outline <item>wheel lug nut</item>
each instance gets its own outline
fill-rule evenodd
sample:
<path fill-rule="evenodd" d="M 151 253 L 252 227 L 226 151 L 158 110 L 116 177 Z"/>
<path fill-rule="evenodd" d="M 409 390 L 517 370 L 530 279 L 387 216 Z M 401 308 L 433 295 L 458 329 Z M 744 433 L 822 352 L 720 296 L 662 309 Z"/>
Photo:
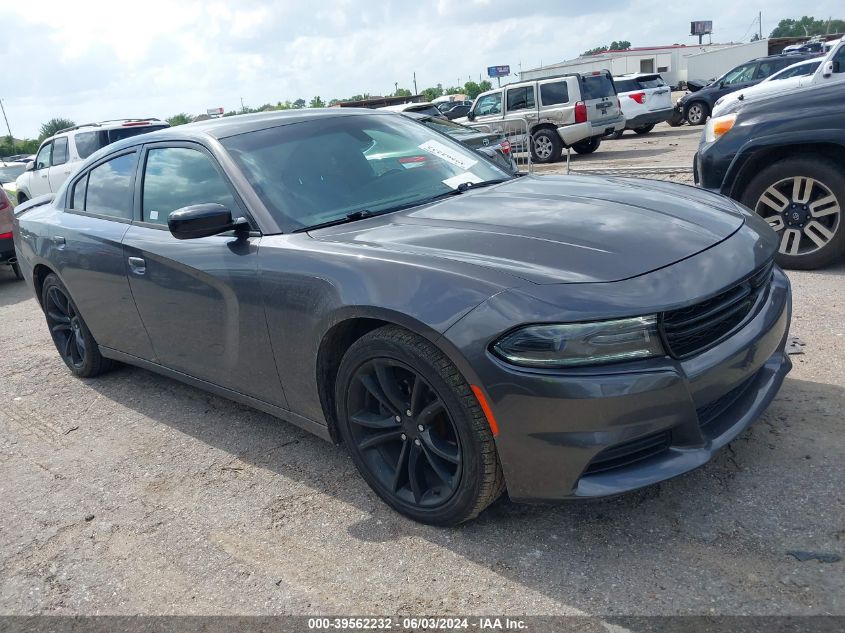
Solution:
<path fill-rule="evenodd" d="M 421 424 L 420 423 L 417 427 L 420 432 L 424 431 L 424 426 Z"/>
<path fill-rule="evenodd" d="M 414 441 L 415 445 L 419 446 L 421 443 L 419 439 L 415 439 Z"/>
<path fill-rule="evenodd" d="M 398 416 L 394 416 L 396 417 L 394 418 L 396 422 L 401 422 L 401 417 L 397 415 Z"/>
<path fill-rule="evenodd" d="M 409 408 L 407 411 L 406 409 L 406 416 L 410 417 L 412 416 L 412 412 Z"/>
<path fill-rule="evenodd" d="M 402 433 L 400 436 L 401 440 L 404 441 L 407 439 L 407 438 L 406 434 Z"/>

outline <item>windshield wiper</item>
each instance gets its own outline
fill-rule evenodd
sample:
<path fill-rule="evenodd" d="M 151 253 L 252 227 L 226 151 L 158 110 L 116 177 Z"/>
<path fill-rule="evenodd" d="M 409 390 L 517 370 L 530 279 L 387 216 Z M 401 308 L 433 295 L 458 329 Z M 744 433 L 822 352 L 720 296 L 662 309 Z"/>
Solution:
<path fill-rule="evenodd" d="M 371 217 L 379 214 L 374 213 L 367 209 L 359 210 L 347 214 L 343 217 L 317 224 L 297 229 L 293 232 L 301 232 L 338 225 Z"/>
<path fill-rule="evenodd" d="M 468 190 L 478 188 L 485 187 L 506 182 L 511 179 L 492 179 L 475 183 L 470 181 L 458 184 L 457 191 L 462 193 Z"/>

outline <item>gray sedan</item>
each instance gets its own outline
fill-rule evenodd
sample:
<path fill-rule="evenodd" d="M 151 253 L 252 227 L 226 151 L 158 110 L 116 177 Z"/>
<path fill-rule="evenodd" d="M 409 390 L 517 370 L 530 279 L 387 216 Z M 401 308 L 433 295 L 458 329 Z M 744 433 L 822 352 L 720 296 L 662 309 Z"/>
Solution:
<path fill-rule="evenodd" d="M 91 378 L 120 362 L 136 365 L 256 407 L 348 448 L 359 471 L 377 494 L 399 512 L 419 521 L 448 526 L 475 517 L 504 491 L 519 501 L 611 496 L 696 469 L 750 424 L 770 404 L 791 366 L 784 349 L 791 314 L 789 281 L 772 261 L 778 242 L 765 221 L 724 197 L 669 183 L 583 177 L 515 177 L 455 141 L 401 115 L 368 111 L 326 109 L 234 117 L 171 128 L 116 143 L 91 156 L 54 196 L 30 201 L 16 215 L 15 240 L 22 271 L 40 301 L 57 350 L 73 374 Z"/>

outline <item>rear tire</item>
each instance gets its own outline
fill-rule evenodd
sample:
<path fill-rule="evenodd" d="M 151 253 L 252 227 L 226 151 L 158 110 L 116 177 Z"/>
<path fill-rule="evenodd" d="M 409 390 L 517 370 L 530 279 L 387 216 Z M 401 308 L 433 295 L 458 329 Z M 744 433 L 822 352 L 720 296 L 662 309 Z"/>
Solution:
<path fill-rule="evenodd" d="M 532 160 L 539 163 L 549 163 L 554 162 L 560 159 L 562 150 L 562 142 L 559 135 L 555 129 L 546 127 L 536 130 L 532 135 L 533 140 L 531 149 L 532 155 Z"/>
<path fill-rule="evenodd" d="M 650 124 L 638 128 L 634 128 L 634 132 L 639 135 L 649 134 L 654 128 L 656 124 Z"/>
<path fill-rule="evenodd" d="M 104 358 L 100 353 L 96 342 L 65 287 L 56 275 L 51 273 L 45 278 L 42 288 L 42 305 L 51 335 L 61 358 L 75 375 L 82 378 L 91 378 L 110 370 L 114 364 L 112 360 Z"/>
<path fill-rule="evenodd" d="M 15 263 L 11 265 L 13 273 L 14 273 L 17 280 L 23 280 L 23 276 L 19 263 L 15 262 L 17 263 Z"/>
<path fill-rule="evenodd" d="M 818 268 L 834 262 L 845 254 L 845 178 L 841 164 L 826 159 L 804 156 L 797 156 L 781 160 L 762 170 L 746 187 L 740 197 L 740 201 L 768 221 L 779 237 L 778 253 L 775 258 L 778 264 L 785 268 L 808 270 Z"/>
<path fill-rule="evenodd" d="M 624 130 L 620 130 L 613 132 L 610 136 L 609 134 L 609 138 L 616 140 L 621 139 L 623 135 L 625 130 L 623 129 Z"/>
<path fill-rule="evenodd" d="M 396 326 L 385 326 L 367 334 L 353 344 L 342 358 L 335 387 L 339 430 L 361 475 L 379 497 L 398 512 L 416 521 L 433 525 L 452 526 L 475 517 L 500 496 L 504 488 L 504 480 L 490 427 L 470 386 L 450 360 L 439 349 L 423 338 Z"/>
<path fill-rule="evenodd" d="M 599 147 L 601 143 L 601 137 L 596 136 L 574 144 L 572 147 L 577 153 L 585 155 L 594 153 Z"/>

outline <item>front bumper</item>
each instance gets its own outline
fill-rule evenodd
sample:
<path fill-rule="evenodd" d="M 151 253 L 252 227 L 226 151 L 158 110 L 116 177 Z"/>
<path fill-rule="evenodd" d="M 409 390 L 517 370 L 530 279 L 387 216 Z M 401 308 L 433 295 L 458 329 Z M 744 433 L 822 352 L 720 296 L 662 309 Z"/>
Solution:
<path fill-rule="evenodd" d="M 712 348 L 685 360 L 666 358 L 556 373 L 516 369 L 491 357 L 482 377 L 500 430 L 497 445 L 511 499 L 523 501 L 551 501 L 572 498 L 615 495 L 674 477 L 703 465 L 721 448 L 749 426 L 772 401 L 792 365 L 785 350 L 791 313 L 791 294 L 787 277 L 778 268 L 753 315 L 735 334 Z"/>
<path fill-rule="evenodd" d="M 636 128 L 642 127 L 668 121 L 672 115 L 675 108 L 670 108 L 644 113 L 631 118 L 626 119 L 625 127 L 632 130 Z"/>

